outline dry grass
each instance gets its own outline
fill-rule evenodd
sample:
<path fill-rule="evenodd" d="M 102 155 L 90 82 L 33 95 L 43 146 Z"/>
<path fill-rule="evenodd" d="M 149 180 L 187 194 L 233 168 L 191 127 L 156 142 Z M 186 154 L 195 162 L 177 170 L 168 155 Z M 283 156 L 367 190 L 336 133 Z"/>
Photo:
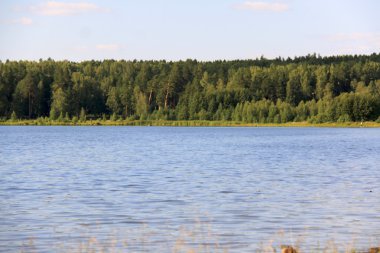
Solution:
<path fill-rule="evenodd" d="M 225 253 L 229 252 L 229 247 L 220 243 L 218 237 L 213 231 L 210 225 L 204 222 L 197 221 L 190 227 L 181 226 L 174 234 L 164 234 L 163 237 L 160 231 L 156 231 L 145 226 L 141 228 L 123 233 L 123 236 L 116 234 L 101 238 L 90 236 L 83 236 L 81 240 L 75 239 L 66 240 L 54 245 L 49 245 L 51 252 L 64 253 L 110 253 L 133 252 L 160 252 L 183 253 Z M 307 235 L 294 238 L 289 239 L 289 232 L 280 231 L 274 235 L 272 239 L 263 242 L 257 245 L 256 249 L 250 252 L 263 253 L 283 253 L 281 252 L 314 253 L 379 253 L 380 251 L 370 251 L 370 248 L 379 245 L 368 245 L 368 248 L 361 249 L 355 248 L 355 243 L 343 245 L 337 244 L 334 240 L 330 240 L 312 250 L 305 248 L 304 244 L 306 240 Z M 32 238 L 24 243 L 20 252 L 27 253 L 37 253 L 42 248 L 38 244 L 38 238 Z M 287 248 L 282 245 L 289 245 L 296 251 L 285 251 L 280 248 Z M 161 236 L 161 240 L 157 245 L 157 236 Z M 237 249 L 230 248 L 237 253 Z M 164 243 L 162 237 L 166 239 Z"/>
<path fill-rule="evenodd" d="M 296 122 L 290 122 L 277 124 L 273 123 L 250 123 L 231 121 L 208 121 L 204 120 L 182 121 L 156 120 L 119 120 L 115 121 L 107 120 L 88 120 L 83 122 L 61 121 L 54 121 L 46 118 L 42 119 L 28 120 L 19 120 L 13 121 L 9 120 L 5 121 L 0 121 L 0 125 L 12 125 L 23 126 L 27 125 L 56 126 L 124 126 L 167 126 L 202 127 L 341 127 L 358 128 L 362 127 L 369 128 L 380 128 L 380 122 L 346 122 L 342 123 L 334 122 L 322 123 Z"/>

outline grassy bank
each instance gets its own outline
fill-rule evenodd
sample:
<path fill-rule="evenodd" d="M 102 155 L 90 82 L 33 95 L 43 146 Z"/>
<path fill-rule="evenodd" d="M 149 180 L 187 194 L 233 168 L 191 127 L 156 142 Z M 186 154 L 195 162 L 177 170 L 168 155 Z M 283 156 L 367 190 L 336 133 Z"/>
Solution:
<path fill-rule="evenodd" d="M 28 120 L 6 120 L 0 121 L 0 125 L 17 126 L 24 126 L 28 125 L 37 126 L 169 126 L 192 127 L 368 127 L 375 128 L 380 127 L 380 122 L 336 122 L 320 123 L 298 122 L 290 122 L 277 124 L 273 123 L 250 123 L 231 121 L 205 121 L 201 120 L 189 121 L 180 121 L 158 120 L 119 120 L 115 121 L 109 120 L 88 120 L 84 121 L 52 120 L 45 118 L 38 118 L 40 119 Z"/>

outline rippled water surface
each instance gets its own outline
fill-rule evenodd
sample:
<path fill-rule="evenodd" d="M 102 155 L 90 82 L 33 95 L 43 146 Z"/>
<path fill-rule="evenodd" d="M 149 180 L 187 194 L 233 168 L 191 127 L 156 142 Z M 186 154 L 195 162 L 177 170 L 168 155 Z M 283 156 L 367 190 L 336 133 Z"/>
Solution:
<path fill-rule="evenodd" d="M 333 241 L 339 248 L 351 243 L 360 248 L 380 243 L 380 129 L 281 128 L 181 128 L 159 127 L 0 127 L 0 252 L 64 252 L 68 249 L 77 250 L 82 247 L 99 247 L 119 249 L 131 252 L 170 252 L 175 248 L 184 249 L 188 247 L 203 249 L 210 247 L 212 253 L 217 249 L 226 249 L 230 252 L 251 252 L 270 245 L 297 244 L 305 248 L 321 249 Z"/>

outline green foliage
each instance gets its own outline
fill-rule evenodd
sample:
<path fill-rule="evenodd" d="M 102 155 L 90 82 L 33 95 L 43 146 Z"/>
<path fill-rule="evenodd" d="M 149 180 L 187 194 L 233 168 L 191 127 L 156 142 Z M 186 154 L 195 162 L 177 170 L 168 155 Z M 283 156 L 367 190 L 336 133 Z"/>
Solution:
<path fill-rule="evenodd" d="M 135 114 L 141 118 L 139 119 L 142 119 L 147 116 L 145 115 L 148 113 L 148 109 L 147 98 L 145 94 L 140 91 L 138 87 L 136 87 L 134 92 L 135 94 L 136 107 Z"/>
<path fill-rule="evenodd" d="M 58 112 L 56 111 L 55 107 L 52 107 L 50 111 L 50 115 L 49 113 L 50 117 L 51 120 L 56 120 L 58 116 Z"/>
<path fill-rule="evenodd" d="M 118 118 L 116 114 L 117 113 L 113 113 L 110 118 L 111 121 L 116 121 Z"/>
<path fill-rule="evenodd" d="M 233 121 L 249 123 L 282 123 L 295 121 L 324 122 L 338 122 L 377 120 L 380 115 L 380 53 L 367 56 L 349 56 L 321 57 L 314 55 L 285 60 L 280 58 L 272 60 L 263 58 L 252 60 L 201 62 L 191 60 L 174 62 L 158 61 L 121 61 L 109 60 L 80 62 L 54 61 L 50 60 L 37 62 L 15 61 L 0 62 L 0 118 L 5 118 L 34 119 L 48 117 L 55 121 L 69 122 L 71 114 L 75 123 L 79 120 L 83 123 L 86 119 L 119 120 L 206 120 Z"/>
<path fill-rule="evenodd" d="M 17 116 L 15 112 L 16 111 L 12 111 L 11 117 L 9 118 L 13 121 L 16 121 L 17 120 Z"/>
<path fill-rule="evenodd" d="M 84 108 L 82 106 L 80 113 L 79 119 L 81 122 L 85 122 L 87 117 L 86 114 L 86 112 Z"/>
<path fill-rule="evenodd" d="M 52 96 L 52 101 L 53 101 L 51 105 L 50 117 L 53 119 L 56 119 L 59 114 L 67 112 L 67 99 L 68 101 L 66 93 L 61 87 L 56 87 L 58 88 L 54 89 Z M 53 115 L 52 113 L 53 111 Z"/>
<path fill-rule="evenodd" d="M 70 118 L 68 112 L 66 112 L 64 120 L 65 122 L 69 122 L 70 120 Z"/>
<path fill-rule="evenodd" d="M 78 117 L 77 116 L 73 116 L 72 120 L 71 120 L 73 124 L 79 123 L 78 122 Z"/>
<path fill-rule="evenodd" d="M 57 120 L 59 121 L 57 122 L 63 122 L 64 118 L 63 117 L 63 113 L 61 112 Z"/>
<path fill-rule="evenodd" d="M 342 115 L 338 118 L 337 122 L 341 123 L 348 122 L 352 121 L 351 117 L 347 114 L 343 114 L 345 115 Z"/>

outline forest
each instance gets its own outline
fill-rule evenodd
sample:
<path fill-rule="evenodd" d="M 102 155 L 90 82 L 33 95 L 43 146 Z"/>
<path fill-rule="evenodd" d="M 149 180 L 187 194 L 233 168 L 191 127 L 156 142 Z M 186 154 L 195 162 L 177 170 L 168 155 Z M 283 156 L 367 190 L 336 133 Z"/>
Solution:
<path fill-rule="evenodd" d="M 238 121 L 250 123 L 278 123 L 307 121 L 312 123 L 366 121 L 380 121 L 380 54 L 368 55 L 349 55 L 324 57 L 314 54 L 301 57 L 268 59 L 263 57 L 250 60 L 216 61 L 204 62 L 195 60 L 177 61 L 138 61 L 112 60 L 76 62 L 47 60 L 31 61 L 0 61 L 0 119 L 7 120 L 47 118 L 53 120 L 80 120 L 91 119 L 118 120 L 181 120 Z"/>

